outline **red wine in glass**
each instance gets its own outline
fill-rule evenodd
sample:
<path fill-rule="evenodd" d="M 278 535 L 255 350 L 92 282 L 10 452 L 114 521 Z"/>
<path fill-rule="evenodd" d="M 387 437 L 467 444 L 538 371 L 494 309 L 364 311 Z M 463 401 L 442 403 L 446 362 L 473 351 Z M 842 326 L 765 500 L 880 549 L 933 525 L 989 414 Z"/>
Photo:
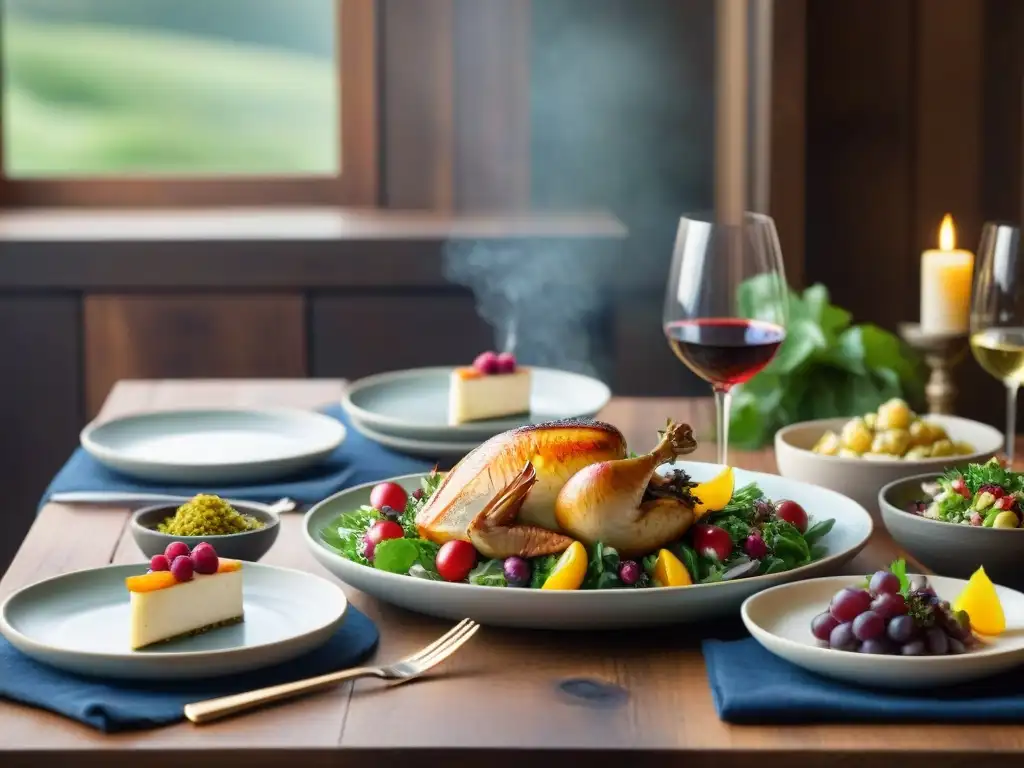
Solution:
<path fill-rule="evenodd" d="M 717 388 L 727 388 L 747 381 L 760 371 L 771 361 L 785 337 L 785 331 L 774 323 L 738 318 L 702 318 L 669 322 L 665 327 L 665 333 L 671 348 L 678 358 L 696 374 Z"/>

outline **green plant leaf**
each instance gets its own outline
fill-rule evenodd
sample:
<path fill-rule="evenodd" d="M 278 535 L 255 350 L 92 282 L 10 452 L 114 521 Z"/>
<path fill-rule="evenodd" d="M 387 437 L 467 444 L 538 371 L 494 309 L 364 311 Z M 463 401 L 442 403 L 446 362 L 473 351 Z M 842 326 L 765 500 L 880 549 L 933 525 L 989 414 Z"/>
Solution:
<path fill-rule="evenodd" d="M 926 372 L 920 357 L 893 334 L 872 324 L 852 325 L 850 313 L 830 303 L 827 289 L 820 284 L 810 286 L 801 294 L 787 292 L 788 316 L 787 335 L 774 359 L 761 373 L 734 390 L 730 439 L 739 448 L 757 448 L 769 442 L 778 428 L 797 421 L 870 413 L 889 398 L 902 397 L 914 407 L 921 405 Z M 745 317 L 770 319 L 781 292 L 769 276 L 761 275 L 744 282 L 738 291 L 739 310 Z"/>
<path fill-rule="evenodd" d="M 374 547 L 374 557 L 373 564 L 377 569 L 399 574 L 406 574 L 419 557 L 419 549 L 413 541 L 405 538 L 383 540 Z"/>
<path fill-rule="evenodd" d="M 808 318 L 802 318 L 795 320 L 791 320 L 786 332 L 786 336 L 776 355 L 765 370 L 772 373 L 783 375 L 792 373 L 806 363 L 817 353 L 828 348 L 828 341 L 821 329 L 815 322 Z"/>

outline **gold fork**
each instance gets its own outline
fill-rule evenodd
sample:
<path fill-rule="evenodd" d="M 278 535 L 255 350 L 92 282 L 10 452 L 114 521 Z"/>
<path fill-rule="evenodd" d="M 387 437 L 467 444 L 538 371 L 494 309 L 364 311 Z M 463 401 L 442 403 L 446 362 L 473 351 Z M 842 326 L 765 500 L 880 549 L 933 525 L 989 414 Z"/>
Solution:
<path fill-rule="evenodd" d="M 271 703 L 331 687 L 345 681 L 366 677 L 375 677 L 387 680 L 404 682 L 418 677 L 451 656 L 478 631 L 480 625 L 469 619 L 464 619 L 443 636 L 419 651 L 395 663 L 383 666 L 354 668 L 294 682 L 277 685 L 242 693 L 189 704 L 185 706 L 184 713 L 189 720 L 198 725 Z"/>

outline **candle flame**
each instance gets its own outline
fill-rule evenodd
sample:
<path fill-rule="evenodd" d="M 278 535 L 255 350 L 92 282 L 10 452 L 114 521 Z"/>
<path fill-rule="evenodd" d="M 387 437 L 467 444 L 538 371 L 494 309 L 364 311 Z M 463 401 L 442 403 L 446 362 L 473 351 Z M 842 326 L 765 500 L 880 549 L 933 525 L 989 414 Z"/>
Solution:
<path fill-rule="evenodd" d="M 956 245 L 956 231 L 952 216 L 947 213 L 942 220 L 939 231 L 939 246 L 941 251 L 951 251 L 955 249 Z"/>

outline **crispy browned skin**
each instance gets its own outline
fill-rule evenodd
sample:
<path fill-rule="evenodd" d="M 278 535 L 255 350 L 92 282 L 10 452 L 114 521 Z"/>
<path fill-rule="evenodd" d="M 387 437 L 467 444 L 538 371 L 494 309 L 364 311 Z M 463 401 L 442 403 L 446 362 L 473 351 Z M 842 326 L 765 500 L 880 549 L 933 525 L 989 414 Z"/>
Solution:
<path fill-rule="evenodd" d="M 478 552 L 488 558 L 503 559 L 512 556 L 528 558 L 560 553 L 570 546 L 573 540 L 566 536 L 534 525 L 514 523 L 524 500 L 536 482 L 536 473 L 531 463 L 527 463 L 521 473 L 468 525 L 468 537 Z"/>
<path fill-rule="evenodd" d="M 538 529 L 559 532 L 554 512 L 555 500 L 564 483 L 578 471 L 594 463 L 626 457 L 626 445 L 622 434 L 613 426 L 592 420 L 570 420 L 527 426 L 497 435 L 476 448 L 455 466 L 417 516 L 416 523 L 421 536 L 440 543 L 454 539 L 470 541 L 470 526 L 476 520 L 478 533 L 486 525 L 493 532 L 494 527 L 507 528 L 528 526 Z M 481 516 L 487 510 L 493 511 L 495 501 L 524 473 L 527 464 L 531 467 L 534 478 L 515 503 L 518 508 L 510 521 L 507 515 L 499 515 L 502 525 L 496 525 L 493 517 Z M 521 538 L 530 532 L 530 551 L 553 547 L 563 549 L 562 540 L 547 539 L 538 532 L 518 531 L 512 536 Z"/>
<path fill-rule="evenodd" d="M 635 458 L 611 460 L 593 464 L 579 471 L 563 486 L 557 498 L 555 508 L 557 522 L 564 532 L 588 546 L 598 541 L 617 550 L 622 557 L 631 557 L 651 552 L 681 537 L 693 523 L 694 515 L 692 507 L 680 500 L 665 497 L 643 502 L 644 494 L 658 466 L 693 451 L 697 447 L 690 426 L 669 424 L 661 441 L 651 453 Z"/>

